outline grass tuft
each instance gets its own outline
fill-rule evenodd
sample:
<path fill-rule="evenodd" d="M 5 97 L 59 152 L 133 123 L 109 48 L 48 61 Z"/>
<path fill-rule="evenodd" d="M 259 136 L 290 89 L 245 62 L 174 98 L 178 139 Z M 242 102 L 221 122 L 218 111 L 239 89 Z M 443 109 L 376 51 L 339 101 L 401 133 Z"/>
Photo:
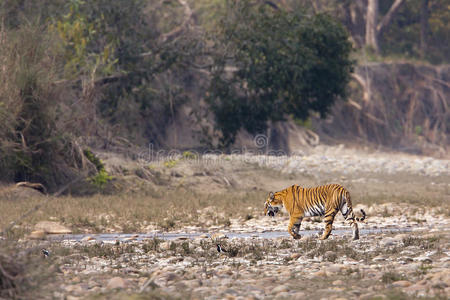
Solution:
<path fill-rule="evenodd" d="M 401 280 L 405 280 L 405 277 L 402 275 L 398 273 L 393 271 L 391 271 L 383 273 L 381 280 L 383 283 L 388 284 L 397 281 Z"/>

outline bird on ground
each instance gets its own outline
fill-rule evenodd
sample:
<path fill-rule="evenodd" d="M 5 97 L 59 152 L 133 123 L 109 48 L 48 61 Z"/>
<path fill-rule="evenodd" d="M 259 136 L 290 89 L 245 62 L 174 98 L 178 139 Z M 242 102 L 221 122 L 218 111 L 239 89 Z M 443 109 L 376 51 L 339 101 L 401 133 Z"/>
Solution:
<path fill-rule="evenodd" d="M 43 248 L 42 250 L 41 248 L 42 255 L 43 253 L 44 258 L 48 258 L 50 255 L 50 253 L 47 249 Z"/>
<path fill-rule="evenodd" d="M 223 248 L 222 247 L 220 244 L 217 244 L 217 251 L 220 253 L 229 252 Z"/>

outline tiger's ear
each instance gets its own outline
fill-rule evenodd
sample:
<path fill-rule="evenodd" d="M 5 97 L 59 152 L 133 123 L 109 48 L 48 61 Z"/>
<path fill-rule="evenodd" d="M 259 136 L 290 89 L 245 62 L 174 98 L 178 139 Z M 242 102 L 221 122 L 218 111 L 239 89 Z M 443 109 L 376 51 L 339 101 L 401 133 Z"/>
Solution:
<path fill-rule="evenodd" d="M 272 200 L 274 200 L 274 193 L 272 192 L 269 193 L 269 198 Z"/>

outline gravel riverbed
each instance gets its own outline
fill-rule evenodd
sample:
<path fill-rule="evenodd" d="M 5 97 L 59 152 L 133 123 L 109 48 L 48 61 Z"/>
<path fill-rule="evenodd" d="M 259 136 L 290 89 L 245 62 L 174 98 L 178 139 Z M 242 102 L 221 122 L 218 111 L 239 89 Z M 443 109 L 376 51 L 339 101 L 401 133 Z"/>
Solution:
<path fill-rule="evenodd" d="M 351 190 L 355 211 L 365 209 L 368 218 L 358 227 L 369 230 L 378 229 L 382 232 L 362 232 L 361 239 L 353 242 L 349 229 L 342 216 L 338 215 L 333 225 L 336 232 L 327 240 L 320 242 L 314 234 L 306 234 L 298 241 L 285 236 L 262 238 L 260 234 L 268 232 L 285 232 L 288 224 L 288 216 L 283 214 L 273 218 L 262 216 L 263 198 L 260 206 L 240 206 L 240 217 L 227 216 L 226 212 L 216 210 L 214 205 L 198 208 L 196 223 L 177 226 L 168 232 L 156 224 L 146 222 L 140 230 L 148 235 L 144 238 L 131 234 L 125 238 L 119 238 L 118 231 L 108 231 L 114 238 L 103 240 L 97 236 L 87 233 L 76 240 L 21 240 L 23 247 L 46 248 L 51 252 L 47 262 L 58 266 L 53 282 L 48 284 L 44 298 L 67 299 L 82 299 L 89 297 L 112 299 L 402 299 L 428 298 L 445 299 L 450 298 L 450 160 L 402 154 L 319 146 L 291 156 L 239 155 L 204 155 L 195 160 L 176 160 L 169 168 L 163 164 L 157 167 L 168 188 L 176 189 L 180 186 L 215 193 L 239 189 L 244 195 L 249 190 L 261 191 L 276 190 L 296 182 L 316 185 L 328 182 L 342 183 Z M 304 219 L 301 229 L 309 233 L 320 231 L 325 226 L 320 218 Z M 151 234 L 197 233 L 192 238 L 180 237 L 169 240 L 152 238 Z M 228 219 L 223 225 L 211 222 L 215 219 Z M 245 238 L 233 237 L 233 233 L 247 234 Z M 218 244 L 228 252 L 218 253 Z M 107 167 L 116 168 L 104 157 Z"/>

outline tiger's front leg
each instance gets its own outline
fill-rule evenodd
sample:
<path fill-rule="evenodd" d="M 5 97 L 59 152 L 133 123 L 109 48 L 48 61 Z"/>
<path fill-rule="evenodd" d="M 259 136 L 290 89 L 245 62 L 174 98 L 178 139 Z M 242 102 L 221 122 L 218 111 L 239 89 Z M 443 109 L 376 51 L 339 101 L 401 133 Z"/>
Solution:
<path fill-rule="evenodd" d="M 334 211 L 327 212 L 325 215 L 324 219 L 325 225 L 325 229 L 322 235 L 319 239 L 322 240 L 324 240 L 328 238 L 331 233 L 332 229 L 332 226 L 337 210 L 332 210 Z"/>
<path fill-rule="evenodd" d="M 303 218 L 301 217 L 292 217 L 291 216 L 290 221 L 288 228 L 288 231 L 292 236 L 295 239 L 300 239 L 301 237 L 298 232 L 299 232 L 300 226 Z"/>

